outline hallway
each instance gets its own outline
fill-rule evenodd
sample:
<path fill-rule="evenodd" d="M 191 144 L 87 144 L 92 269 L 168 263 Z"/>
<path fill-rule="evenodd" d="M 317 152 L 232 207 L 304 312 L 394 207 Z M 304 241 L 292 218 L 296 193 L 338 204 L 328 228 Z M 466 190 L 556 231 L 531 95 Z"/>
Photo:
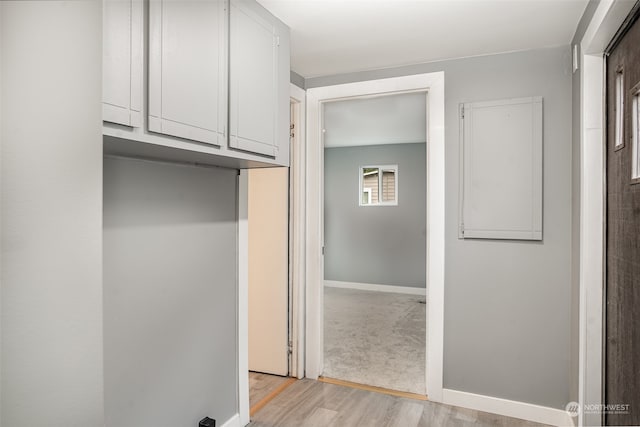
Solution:
<path fill-rule="evenodd" d="M 287 388 L 253 416 L 249 427 L 325 427 L 329 426 L 344 427 L 358 426 L 395 427 L 442 426 L 507 427 L 533 427 L 542 425 L 526 421 L 427 401 L 420 401 L 310 380 L 304 379 L 297 381 Z"/>

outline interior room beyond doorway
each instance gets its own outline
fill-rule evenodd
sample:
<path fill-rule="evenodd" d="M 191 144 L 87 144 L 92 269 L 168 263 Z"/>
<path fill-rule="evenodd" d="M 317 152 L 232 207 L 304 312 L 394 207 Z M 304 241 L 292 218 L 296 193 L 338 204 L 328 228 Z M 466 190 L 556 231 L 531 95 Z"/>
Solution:
<path fill-rule="evenodd" d="M 324 128 L 324 366 L 323 376 L 422 395 L 426 394 L 426 133 L 426 95 L 425 91 L 346 100 L 325 103 L 323 108 Z"/>

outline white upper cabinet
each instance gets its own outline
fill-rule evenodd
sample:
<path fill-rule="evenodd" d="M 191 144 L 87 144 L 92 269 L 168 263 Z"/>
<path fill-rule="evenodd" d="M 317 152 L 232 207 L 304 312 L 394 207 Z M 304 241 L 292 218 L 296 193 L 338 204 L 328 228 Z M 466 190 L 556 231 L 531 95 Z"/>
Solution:
<path fill-rule="evenodd" d="M 107 154 L 206 164 L 239 169 L 246 168 L 289 165 L 289 99 L 290 83 L 289 28 L 254 0 L 104 0 L 104 149 Z"/>
<path fill-rule="evenodd" d="M 143 0 L 104 0 L 103 5 L 103 120 L 110 122 L 133 127 L 140 127 L 142 123 L 143 79 Z"/>
<path fill-rule="evenodd" d="M 150 0 L 149 8 L 149 130 L 155 132 L 219 146 L 226 144 L 226 51 L 227 39 L 225 2 L 214 0 Z"/>
<path fill-rule="evenodd" d="M 284 141 L 288 144 L 288 113 L 289 109 L 288 90 L 289 58 L 288 29 L 254 1 L 232 0 L 230 18 L 230 74 L 229 95 L 230 135 L 229 144 L 232 148 L 277 158 L 280 146 Z"/>

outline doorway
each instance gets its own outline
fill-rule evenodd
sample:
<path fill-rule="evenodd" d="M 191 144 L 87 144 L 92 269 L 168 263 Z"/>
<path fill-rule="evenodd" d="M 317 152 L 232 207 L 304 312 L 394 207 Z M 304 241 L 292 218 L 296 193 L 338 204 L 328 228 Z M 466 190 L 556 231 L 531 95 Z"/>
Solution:
<path fill-rule="evenodd" d="M 426 91 L 412 92 L 324 102 L 322 110 L 324 158 L 324 320 L 323 377 L 414 394 L 426 395 L 426 194 Z"/>
<path fill-rule="evenodd" d="M 432 73 L 307 89 L 307 162 L 306 187 L 307 195 L 306 216 L 307 222 L 306 281 L 307 285 L 306 326 L 306 376 L 316 380 L 324 371 L 324 313 L 324 226 L 322 216 L 324 201 L 324 161 L 322 109 L 324 103 L 349 98 L 375 97 L 385 94 L 422 91 L 427 93 L 426 121 L 427 125 L 426 159 L 427 165 L 427 209 L 426 220 L 428 232 L 426 242 L 426 291 L 429 304 L 426 338 L 427 345 L 425 366 L 426 387 L 430 400 L 442 402 L 443 328 L 444 278 L 444 72 Z"/>
<path fill-rule="evenodd" d="M 304 226 L 304 189 L 300 176 L 304 176 L 305 130 L 305 91 L 291 84 L 291 136 L 290 167 L 261 170 L 242 170 L 239 177 L 238 236 L 239 244 L 238 309 L 239 339 L 238 343 L 239 407 L 240 422 L 243 426 L 249 422 L 251 410 L 255 411 L 291 383 L 290 377 L 298 379 L 304 377 L 304 313 L 300 313 L 304 304 L 304 289 L 303 282 L 305 271 L 303 260 Z M 250 376 L 249 370 L 257 372 Z M 254 264 L 249 258 L 259 261 Z"/>
<path fill-rule="evenodd" d="M 636 6 L 607 51 L 606 66 L 606 197 L 605 274 L 605 308 L 604 403 L 617 409 L 603 411 L 603 425 L 640 425 L 640 339 L 640 286 L 640 265 L 638 261 L 640 257 L 640 19 L 640 10 Z"/>

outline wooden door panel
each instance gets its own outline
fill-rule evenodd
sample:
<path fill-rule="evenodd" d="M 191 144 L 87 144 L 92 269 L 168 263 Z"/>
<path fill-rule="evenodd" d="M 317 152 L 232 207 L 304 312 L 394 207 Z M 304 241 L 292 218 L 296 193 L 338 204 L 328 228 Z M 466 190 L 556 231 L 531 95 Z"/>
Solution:
<path fill-rule="evenodd" d="M 605 403 L 611 405 L 629 405 L 628 410 L 604 412 L 603 422 L 607 425 L 640 425 L 640 184 L 632 178 L 632 157 L 634 141 L 632 137 L 632 88 L 640 82 L 640 23 L 637 19 L 628 28 L 627 32 L 619 39 L 607 58 L 607 147 L 606 151 L 607 163 L 606 262 L 606 310 L 604 382 Z M 619 109 L 622 114 L 623 122 L 622 144 L 616 146 L 616 120 Z M 622 107 L 616 95 L 616 81 L 622 77 Z"/>
<path fill-rule="evenodd" d="M 248 264 L 249 317 L 248 322 L 249 370 L 284 376 L 288 375 L 288 235 L 288 199 L 289 195 L 288 168 L 264 168 L 249 171 L 248 192 Z"/>

